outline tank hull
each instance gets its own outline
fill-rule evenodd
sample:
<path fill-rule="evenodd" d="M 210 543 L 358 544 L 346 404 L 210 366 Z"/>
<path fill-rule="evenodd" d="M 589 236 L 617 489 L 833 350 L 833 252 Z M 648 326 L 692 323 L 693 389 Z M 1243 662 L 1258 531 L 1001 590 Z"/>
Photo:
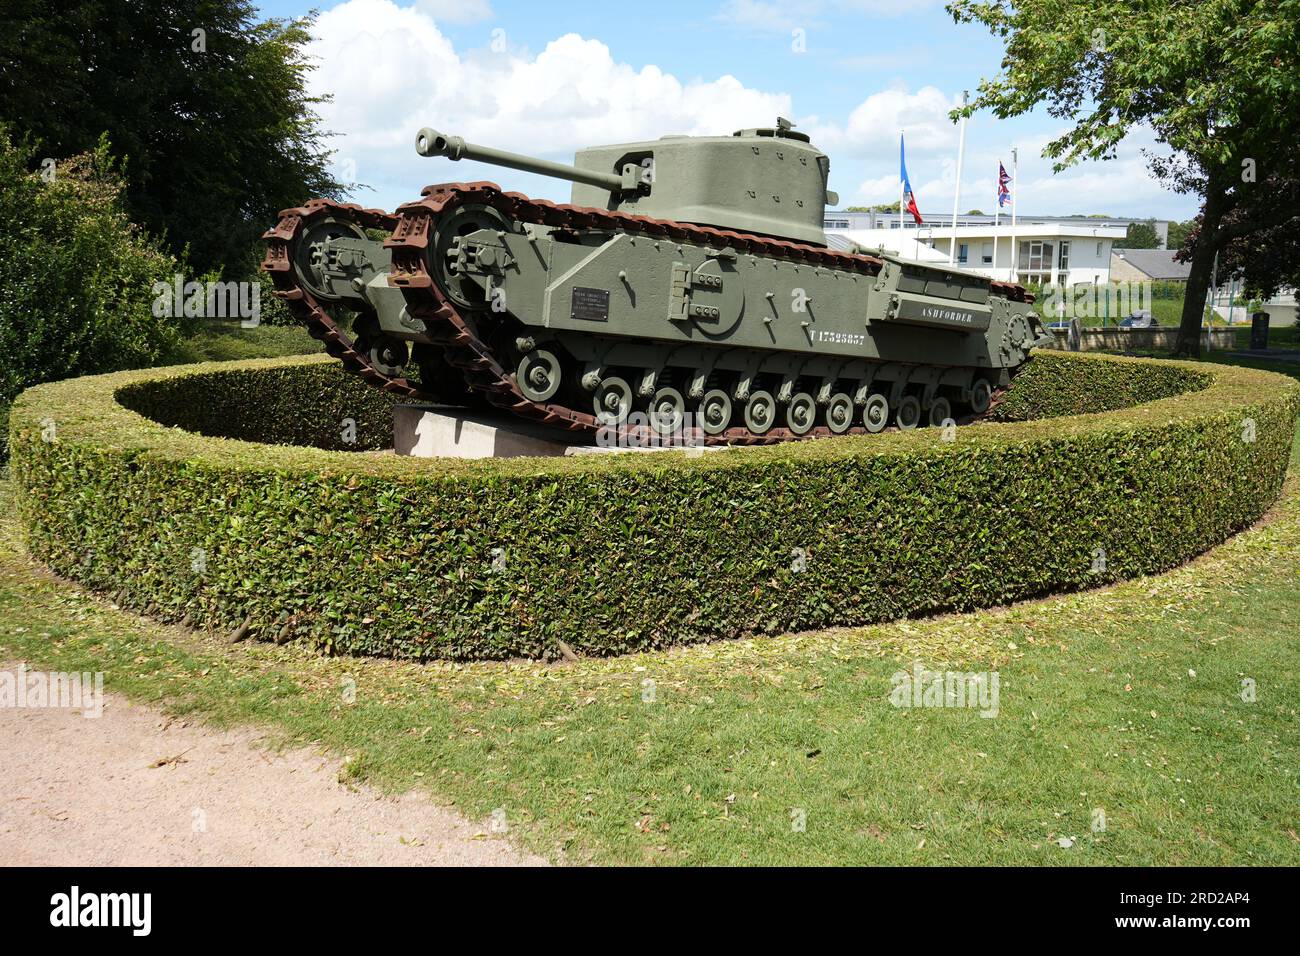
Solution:
<path fill-rule="evenodd" d="M 579 432 L 621 434 L 647 427 L 665 437 L 689 431 L 709 443 L 756 443 L 963 420 L 982 413 L 1044 335 L 1025 291 L 962 272 L 890 257 L 844 253 L 821 246 L 595 208 L 557 205 L 476 183 L 435 186 L 393 215 L 320 201 L 285 213 L 269 237 L 268 270 L 298 316 L 352 369 L 383 388 L 416 396 L 490 402 L 523 417 Z M 352 335 L 327 318 L 329 302 L 358 312 Z M 408 358 L 421 368 L 420 381 L 404 376 Z"/>

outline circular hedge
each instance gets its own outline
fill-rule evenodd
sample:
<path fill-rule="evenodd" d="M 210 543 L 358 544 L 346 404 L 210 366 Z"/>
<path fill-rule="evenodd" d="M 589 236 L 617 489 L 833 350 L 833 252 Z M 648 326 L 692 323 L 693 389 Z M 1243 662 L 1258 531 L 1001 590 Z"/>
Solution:
<path fill-rule="evenodd" d="M 420 658 L 556 657 L 562 642 L 582 653 L 607 654 L 727 637 L 844 625 L 988 606 L 1160 571 L 1193 557 L 1259 518 L 1280 493 L 1300 402 L 1300 386 L 1282 376 L 1237 367 L 1039 352 L 996 410 L 1001 421 L 957 428 L 955 437 L 933 429 L 719 452 L 470 461 L 412 459 L 369 452 L 387 445 L 391 398 L 350 380 L 326 357 L 270 360 L 124 372 L 43 385 L 26 392 L 13 407 L 11 433 L 18 502 L 30 552 L 58 572 L 159 617 L 268 640 L 303 640 L 328 651 Z"/>

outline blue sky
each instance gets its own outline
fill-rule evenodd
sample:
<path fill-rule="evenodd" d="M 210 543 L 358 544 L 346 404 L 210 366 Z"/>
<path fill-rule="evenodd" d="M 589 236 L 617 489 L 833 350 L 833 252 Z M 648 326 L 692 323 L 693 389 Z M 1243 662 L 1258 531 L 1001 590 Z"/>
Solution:
<path fill-rule="evenodd" d="M 504 0 L 322 0 L 317 27 L 315 89 L 336 99 L 322 110 L 338 151 L 336 173 L 371 187 L 354 195 L 362 203 L 390 208 L 414 197 L 426 182 L 484 178 L 549 199 L 567 200 L 567 184 L 475 164 L 419 159 L 411 146 L 415 130 L 426 124 L 484 142 L 565 161 L 581 145 L 654 138 L 665 133 L 728 133 L 741 126 L 770 125 L 778 111 L 793 118 L 832 158 L 832 184 L 845 204 L 896 201 L 898 128 L 908 129 L 908 171 L 924 215 L 936 218 L 952 213 L 958 131 L 945 116 L 960 94 L 997 71 L 1002 46 L 980 26 L 960 26 L 933 0 L 656 0 L 634 3 L 545 3 Z M 1027 214 L 1102 213 L 1184 219 L 1196 214 L 1195 200 L 1166 191 L 1149 177 L 1141 150 L 1155 146 L 1148 132 L 1135 132 L 1114 161 L 1084 165 L 1055 176 L 1039 151 L 1065 125 L 1042 112 L 1007 122 L 980 113 L 969 122 L 960 208 L 992 211 L 996 165 L 1016 144 L 1020 154 L 1019 210 Z M 291 0 L 267 0 L 259 6 L 265 16 L 298 16 L 311 6 Z"/>

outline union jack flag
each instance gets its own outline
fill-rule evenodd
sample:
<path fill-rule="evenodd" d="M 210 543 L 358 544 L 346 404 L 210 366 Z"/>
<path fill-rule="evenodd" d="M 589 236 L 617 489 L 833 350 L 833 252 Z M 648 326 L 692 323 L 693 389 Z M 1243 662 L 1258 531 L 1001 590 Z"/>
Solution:
<path fill-rule="evenodd" d="M 1009 187 L 1011 180 L 1003 164 L 999 161 L 998 206 L 1002 207 L 1009 203 L 1011 198 Z"/>

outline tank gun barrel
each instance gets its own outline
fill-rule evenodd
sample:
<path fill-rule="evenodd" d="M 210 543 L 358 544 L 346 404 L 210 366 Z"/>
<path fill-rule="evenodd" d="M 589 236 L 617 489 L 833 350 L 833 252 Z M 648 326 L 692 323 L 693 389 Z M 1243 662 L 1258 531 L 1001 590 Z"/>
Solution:
<path fill-rule="evenodd" d="M 455 161 L 466 158 L 514 169 L 585 184 L 615 192 L 626 189 L 624 178 L 616 174 L 584 169 L 467 142 L 462 137 L 447 135 L 427 127 L 420 130 L 416 138 L 416 151 L 423 157 L 441 156 Z"/>

